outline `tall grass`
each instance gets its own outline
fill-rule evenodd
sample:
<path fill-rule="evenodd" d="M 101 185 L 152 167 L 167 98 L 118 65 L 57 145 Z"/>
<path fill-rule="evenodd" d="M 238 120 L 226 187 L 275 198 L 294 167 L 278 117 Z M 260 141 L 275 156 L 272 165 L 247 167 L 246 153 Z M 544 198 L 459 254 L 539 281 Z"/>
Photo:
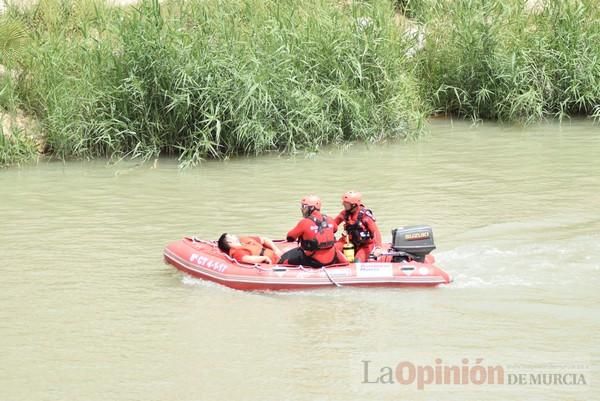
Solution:
<path fill-rule="evenodd" d="M 35 142 L 21 131 L 19 130 L 13 130 L 10 133 L 4 132 L 3 128 L 0 124 L 0 167 L 4 167 L 12 165 L 30 162 L 32 160 L 38 155 L 37 148 Z"/>
<path fill-rule="evenodd" d="M 10 53 L 14 74 L 0 78 L 0 109 L 21 109 L 39 120 L 47 137 L 47 149 L 59 157 L 153 157 L 176 154 L 182 165 L 196 164 L 203 159 L 277 151 L 316 150 L 325 145 L 357 140 L 370 141 L 420 135 L 424 118 L 433 111 L 477 119 L 529 122 L 580 115 L 600 117 L 600 9 L 597 0 L 548 0 L 539 12 L 526 11 L 523 0 L 394 0 L 387 2 L 316 0 L 206 0 L 201 2 L 145 0 L 133 8 L 107 7 L 103 0 L 42 0 L 34 9 L 11 8 L 5 18 L 23 31 L 10 28 L 8 32 L 29 32 L 29 42 L 23 51 Z M 395 24 L 394 12 L 403 11 L 425 28 L 425 47 L 417 52 Z M 0 48 L 4 37 L 0 28 Z"/>
<path fill-rule="evenodd" d="M 27 37 L 27 32 L 24 26 L 17 20 L 12 20 L 4 16 L 0 15 L 0 64 L 7 65 L 12 65 L 24 49 L 24 45 Z"/>
<path fill-rule="evenodd" d="M 201 3 L 177 1 L 168 2 L 144 1 L 133 9 L 108 8 L 99 3 L 83 6 L 83 2 L 64 3 L 57 9 L 48 10 L 48 2 L 29 13 L 14 13 L 34 30 L 35 45 L 21 61 L 26 72 L 18 84 L 19 96 L 28 111 L 41 118 L 48 135 L 48 147 L 60 157 L 130 156 L 147 158 L 165 154 L 177 154 L 183 164 L 194 164 L 205 158 L 219 158 L 237 154 L 257 154 L 268 151 L 315 150 L 326 144 L 357 140 L 369 141 L 418 135 L 427 109 L 421 98 L 412 68 L 404 55 L 408 47 L 393 24 L 390 4 L 357 3 L 348 7 L 328 0 L 289 1 L 210 0 Z"/>
<path fill-rule="evenodd" d="M 18 20 L 11 19 L 4 15 L 0 15 L 0 114 L 3 110 L 12 111 L 16 109 L 18 103 L 18 99 L 15 93 L 15 84 L 14 80 L 16 73 L 13 69 L 18 67 L 18 60 L 22 57 L 27 45 L 27 28 Z"/>
<path fill-rule="evenodd" d="M 437 111 L 476 118 L 531 122 L 550 117 L 562 118 L 575 115 L 597 115 L 600 102 L 600 8 L 596 0 L 557 0 L 546 2 L 545 8 L 539 12 L 526 11 L 523 1 L 511 0 L 501 1 L 467 0 L 446 1 L 430 0 L 428 8 L 421 5 L 420 10 L 426 10 L 428 34 L 426 49 L 420 54 L 420 80 L 424 85 L 426 97 Z"/>
<path fill-rule="evenodd" d="M 12 120 L 16 117 L 8 115 L 15 113 L 19 104 L 19 100 L 15 90 L 15 80 L 16 72 L 12 69 L 18 67 L 18 61 L 25 50 L 27 40 L 27 31 L 23 24 L 16 20 L 12 20 L 0 14 L 0 167 L 26 162 L 35 158 L 37 154 L 37 145 L 22 129 L 18 128 Z"/>

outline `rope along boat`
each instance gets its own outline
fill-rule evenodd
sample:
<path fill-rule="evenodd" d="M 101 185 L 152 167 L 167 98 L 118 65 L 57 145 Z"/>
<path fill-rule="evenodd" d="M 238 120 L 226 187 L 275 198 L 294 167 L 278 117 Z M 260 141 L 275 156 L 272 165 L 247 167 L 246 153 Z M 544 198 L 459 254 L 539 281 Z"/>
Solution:
<path fill-rule="evenodd" d="M 165 262 L 192 276 L 211 281 L 239 290 L 296 290 L 313 289 L 337 286 L 379 287 L 434 286 L 451 282 L 451 276 L 436 265 L 434 257 L 429 254 L 431 246 L 427 246 L 424 252 L 411 248 L 412 253 L 403 250 L 397 246 L 397 240 L 387 246 L 389 251 L 376 259 L 365 263 L 353 263 L 342 265 L 332 265 L 318 269 L 299 266 L 241 263 L 231 258 L 218 249 L 216 242 L 204 240 L 193 237 L 188 237 L 167 245 L 164 251 Z M 296 246 L 296 244 L 282 241 L 275 241 L 279 248 L 284 252 Z M 418 236 L 419 229 L 424 232 L 420 226 L 415 232 L 401 233 L 413 241 L 423 239 Z"/>

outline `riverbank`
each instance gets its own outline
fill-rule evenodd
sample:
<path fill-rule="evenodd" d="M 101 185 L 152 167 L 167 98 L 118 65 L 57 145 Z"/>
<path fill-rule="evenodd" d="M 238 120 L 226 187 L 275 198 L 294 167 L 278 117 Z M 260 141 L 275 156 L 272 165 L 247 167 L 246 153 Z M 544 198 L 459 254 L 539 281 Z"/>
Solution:
<path fill-rule="evenodd" d="M 428 0 L 409 2 L 337 2 L 324 0 L 255 2 L 251 0 L 222 3 L 213 0 L 201 3 L 145 1 L 135 7 L 110 7 L 103 2 L 76 1 L 60 7 L 48 1 L 30 9 L 9 8 L 2 18 L 27 31 L 26 46 L 13 43 L 13 57 L 0 59 L 10 73 L 0 74 L 0 109 L 5 114 L 21 114 L 38 123 L 44 145 L 31 144 L 18 132 L 5 132 L 0 141 L 0 165 L 15 164 L 37 156 L 39 148 L 57 158 L 136 157 L 177 156 L 182 165 L 193 165 L 206 158 L 226 158 L 233 155 L 278 152 L 317 151 L 321 146 L 357 141 L 376 142 L 391 138 L 418 138 L 429 115 L 442 115 L 523 123 L 573 116 L 600 117 L 600 64 L 595 61 L 600 51 L 600 10 L 595 0 L 538 2 L 525 8 L 520 0 L 483 2 Z"/>

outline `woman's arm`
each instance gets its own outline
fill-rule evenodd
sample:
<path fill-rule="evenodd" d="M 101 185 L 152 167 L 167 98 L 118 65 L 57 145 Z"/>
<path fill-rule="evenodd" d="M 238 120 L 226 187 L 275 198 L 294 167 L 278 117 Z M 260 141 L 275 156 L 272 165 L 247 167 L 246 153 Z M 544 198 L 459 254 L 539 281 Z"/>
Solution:
<path fill-rule="evenodd" d="M 281 257 L 282 253 L 282 252 L 274 243 L 271 239 L 261 237 L 261 243 L 264 247 L 272 250 L 277 257 Z"/>
<path fill-rule="evenodd" d="M 256 256 L 246 255 L 241 258 L 241 262 L 248 263 L 264 263 L 271 264 L 272 262 L 270 258 L 266 256 Z"/>

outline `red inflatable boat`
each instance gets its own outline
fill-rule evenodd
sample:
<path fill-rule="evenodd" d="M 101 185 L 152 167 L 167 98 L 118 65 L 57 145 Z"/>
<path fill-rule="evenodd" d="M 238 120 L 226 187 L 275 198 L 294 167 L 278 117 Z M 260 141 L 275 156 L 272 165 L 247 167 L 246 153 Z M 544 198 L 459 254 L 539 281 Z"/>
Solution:
<path fill-rule="evenodd" d="M 433 256 L 428 254 L 414 259 L 405 255 L 399 259 L 398 253 L 386 253 L 375 260 L 364 263 L 352 263 L 348 265 L 334 265 L 319 269 L 296 266 L 239 263 L 219 250 L 215 242 L 186 237 L 182 240 L 169 244 L 164 251 L 164 260 L 180 270 L 193 276 L 215 282 L 238 290 L 297 290 L 321 288 L 336 286 L 385 287 L 418 286 L 433 286 L 452 282 L 451 276 L 435 265 Z M 277 240 L 277 244 L 283 252 L 298 245 Z"/>

